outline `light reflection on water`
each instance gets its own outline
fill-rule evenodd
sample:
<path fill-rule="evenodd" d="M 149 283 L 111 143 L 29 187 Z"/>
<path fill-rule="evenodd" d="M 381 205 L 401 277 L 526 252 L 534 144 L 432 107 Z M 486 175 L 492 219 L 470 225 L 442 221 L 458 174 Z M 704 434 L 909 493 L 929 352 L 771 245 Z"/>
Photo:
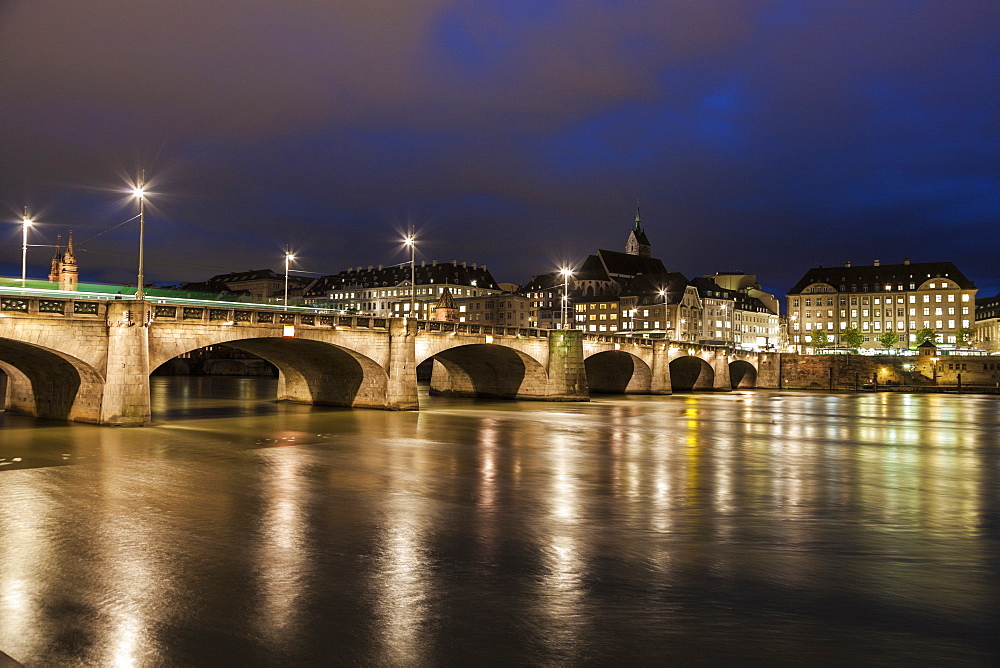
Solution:
<path fill-rule="evenodd" d="M 996 658 L 1000 583 L 1000 405 L 996 397 L 768 392 L 600 399 L 586 405 L 425 399 L 420 414 L 311 408 L 272 403 L 276 381 L 265 379 L 154 379 L 156 425 L 143 431 L 71 425 L 0 415 L 0 503 L 0 650 L 28 664 L 293 663 L 367 662 L 380 664 L 779 661 L 988 662 Z"/>

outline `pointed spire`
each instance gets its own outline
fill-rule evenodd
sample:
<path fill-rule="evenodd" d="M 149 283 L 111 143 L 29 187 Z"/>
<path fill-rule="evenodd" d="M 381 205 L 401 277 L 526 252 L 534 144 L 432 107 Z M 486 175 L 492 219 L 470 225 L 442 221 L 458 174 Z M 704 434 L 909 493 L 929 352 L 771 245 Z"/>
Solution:
<path fill-rule="evenodd" d="M 635 230 L 641 230 L 641 218 L 639 205 L 639 201 L 637 198 L 637 205 L 635 221 Z"/>
<path fill-rule="evenodd" d="M 57 243 L 54 255 L 51 260 L 49 279 L 52 282 L 58 282 L 59 280 L 62 266 L 61 235 L 57 235 Z"/>
<path fill-rule="evenodd" d="M 64 263 L 75 263 L 75 255 L 73 245 L 73 233 L 70 229 L 67 248 L 63 258 Z"/>

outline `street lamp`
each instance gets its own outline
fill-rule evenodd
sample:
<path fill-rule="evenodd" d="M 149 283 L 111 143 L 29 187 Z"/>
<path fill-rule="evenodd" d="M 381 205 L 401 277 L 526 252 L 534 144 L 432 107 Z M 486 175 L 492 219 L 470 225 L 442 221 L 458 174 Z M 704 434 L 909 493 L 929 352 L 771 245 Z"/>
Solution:
<path fill-rule="evenodd" d="M 144 211 L 145 194 L 144 192 L 145 172 L 142 169 L 142 174 L 138 184 L 133 190 L 133 194 L 139 201 L 139 244 L 138 265 L 137 288 L 135 300 L 144 300 Z"/>
<path fill-rule="evenodd" d="M 295 258 L 286 245 L 285 257 L 284 290 L 284 307 L 287 308 L 288 304 L 288 294 L 289 290 L 288 286 L 289 276 L 289 262 Z"/>
<path fill-rule="evenodd" d="M 562 328 L 567 330 L 567 321 L 569 308 L 568 293 L 568 282 L 569 278 L 572 274 L 572 271 L 568 268 L 563 267 L 560 272 L 564 279 L 564 285 L 563 289 L 561 318 L 562 322 Z"/>
<path fill-rule="evenodd" d="M 22 276 L 21 274 L 22 289 L 25 285 L 26 281 L 26 263 L 27 241 L 28 228 L 32 226 L 32 220 L 28 217 L 27 208 L 25 205 L 22 222 Z"/>
<path fill-rule="evenodd" d="M 405 245 L 409 247 L 410 251 L 411 278 L 410 297 L 410 316 L 416 319 L 415 308 L 415 239 L 412 225 L 408 229 L 408 234 L 404 239 Z"/>

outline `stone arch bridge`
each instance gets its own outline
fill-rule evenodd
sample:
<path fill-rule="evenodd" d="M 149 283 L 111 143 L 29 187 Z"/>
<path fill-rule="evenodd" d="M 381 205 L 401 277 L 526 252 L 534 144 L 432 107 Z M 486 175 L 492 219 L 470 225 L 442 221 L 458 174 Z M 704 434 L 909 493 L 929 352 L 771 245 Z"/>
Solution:
<path fill-rule="evenodd" d="M 312 404 L 403 410 L 417 410 L 417 365 L 432 365 L 431 393 L 558 401 L 586 401 L 592 392 L 668 394 L 676 390 L 727 390 L 737 387 L 776 387 L 778 355 L 741 352 L 731 348 L 694 346 L 663 341 L 565 331 L 343 315 L 251 305 L 188 305 L 148 301 L 4 296 L 0 298 L 0 392 L 5 410 L 34 416 L 113 425 L 138 426 L 150 423 L 149 373 L 179 355 L 208 345 L 225 344 L 268 360 L 279 369 L 278 399 Z"/>

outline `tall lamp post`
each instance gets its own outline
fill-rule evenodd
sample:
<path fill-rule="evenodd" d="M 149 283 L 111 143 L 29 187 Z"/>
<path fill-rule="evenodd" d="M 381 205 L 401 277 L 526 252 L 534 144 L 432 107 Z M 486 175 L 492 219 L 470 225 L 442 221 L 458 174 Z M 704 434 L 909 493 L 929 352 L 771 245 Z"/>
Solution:
<path fill-rule="evenodd" d="M 416 318 L 415 307 L 415 240 L 412 225 L 408 229 L 408 233 L 403 242 L 409 247 L 410 251 L 411 278 L 410 295 L 410 317 Z"/>
<path fill-rule="evenodd" d="M 22 222 L 22 272 L 21 276 L 22 288 L 25 286 L 26 280 L 26 263 L 27 241 L 28 228 L 32 226 L 32 222 L 27 213 L 27 208 L 25 205 Z"/>
<path fill-rule="evenodd" d="M 669 338 L 667 337 L 668 327 L 668 317 L 667 298 L 667 294 L 664 288 L 659 291 L 659 295 L 663 298 L 664 314 L 664 319 L 663 323 L 664 329 L 664 339 Z"/>
<path fill-rule="evenodd" d="M 562 298 L 562 328 L 567 330 L 568 326 L 567 323 L 569 310 L 568 283 L 569 278 L 572 274 L 572 271 L 568 268 L 562 268 L 560 271 L 564 279 L 563 293 Z"/>
<path fill-rule="evenodd" d="M 284 283 L 284 307 L 287 308 L 288 304 L 288 297 L 289 289 L 288 285 L 289 281 L 289 264 L 295 257 L 289 250 L 287 245 L 285 250 Z"/>
<path fill-rule="evenodd" d="M 143 170 L 138 184 L 133 190 L 133 194 L 139 201 L 139 242 L 138 265 L 137 288 L 135 300 L 144 300 L 144 210 L 145 195 L 144 191 L 145 171 Z"/>

